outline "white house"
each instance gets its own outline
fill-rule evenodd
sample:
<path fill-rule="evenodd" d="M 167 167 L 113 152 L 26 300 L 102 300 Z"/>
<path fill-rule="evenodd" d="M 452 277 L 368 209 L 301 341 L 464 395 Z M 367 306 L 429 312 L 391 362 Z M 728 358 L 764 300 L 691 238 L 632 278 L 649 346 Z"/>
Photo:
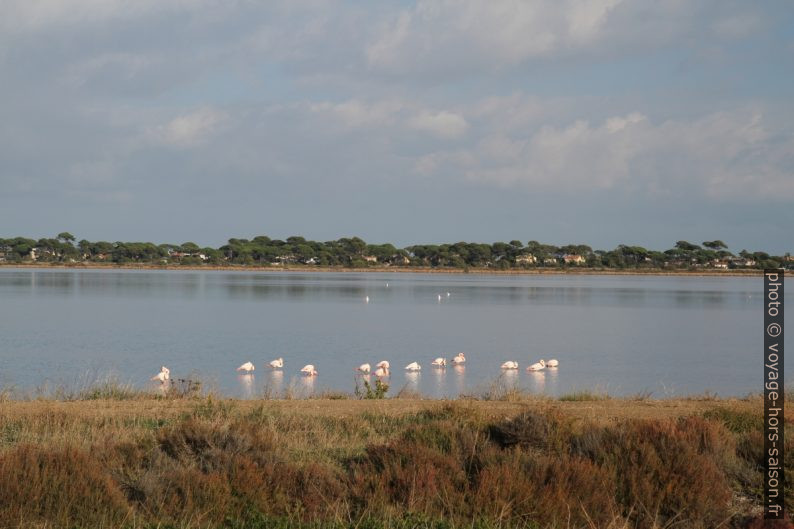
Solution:
<path fill-rule="evenodd" d="M 563 261 L 567 264 L 582 265 L 586 263 L 586 259 L 582 256 L 577 254 L 567 254 L 563 256 Z"/>

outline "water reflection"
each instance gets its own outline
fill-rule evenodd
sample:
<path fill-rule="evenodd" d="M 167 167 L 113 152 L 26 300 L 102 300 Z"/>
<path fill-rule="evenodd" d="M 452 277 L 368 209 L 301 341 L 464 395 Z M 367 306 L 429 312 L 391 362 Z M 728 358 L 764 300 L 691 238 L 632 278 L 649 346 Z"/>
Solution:
<path fill-rule="evenodd" d="M 354 374 L 354 382 L 356 391 L 361 393 L 366 394 L 367 386 L 368 384 L 371 391 L 373 388 L 371 381 L 371 375 L 359 372 Z"/>
<path fill-rule="evenodd" d="M 459 395 L 465 393 L 466 386 L 465 379 L 465 374 L 466 368 L 464 364 L 453 365 L 452 371 L 453 369 L 454 375 L 455 393 Z"/>
<path fill-rule="evenodd" d="M 241 394 L 243 398 L 250 399 L 254 397 L 255 391 L 255 378 L 253 373 L 246 374 L 241 374 L 237 376 L 238 383 L 241 390 Z"/>
<path fill-rule="evenodd" d="M 543 393 L 545 389 L 546 379 L 546 373 L 544 369 L 540 371 L 534 371 L 528 372 L 528 388 L 531 393 Z"/>
<path fill-rule="evenodd" d="M 416 371 L 410 371 L 405 373 L 406 383 L 405 389 L 414 392 L 419 392 L 419 382 L 421 377 L 420 372 Z"/>
<path fill-rule="evenodd" d="M 365 300 L 374 293 L 389 301 L 400 300 L 413 304 L 446 303 L 456 298 L 455 305 L 474 303 L 485 305 L 521 305 L 630 306 L 651 306 L 713 308 L 728 306 L 744 306 L 747 302 L 748 289 L 737 280 L 724 284 L 717 278 L 701 278 L 685 281 L 663 278 L 607 278 L 513 277 L 447 278 L 417 274 L 408 281 L 393 278 L 388 275 L 281 272 L 217 272 L 166 270 L 147 271 L 89 270 L 41 270 L 29 271 L 11 270 L 0 279 L 0 287 L 50 295 L 76 294 L 143 297 L 150 296 L 191 299 L 224 297 L 228 299 L 263 300 L 310 299 L 327 300 Z M 387 278 L 411 288 L 389 289 Z M 453 287 L 455 296 L 446 295 Z M 671 281 L 677 281 L 675 287 L 670 288 Z"/>
<path fill-rule="evenodd" d="M 431 370 L 433 381 L 433 395 L 437 397 L 445 395 L 446 383 L 446 370 L 444 367 L 440 367 L 434 366 Z"/>
<path fill-rule="evenodd" d="M 273 397 L 278 397 L 282 396 L 283 388 L 283 382 L 284 374 L 282 370 L 273 370 L 269 372 L 264 391 L 266 395 Z"/>
<path fill-rule="evenodd" d="M 549 367 L 545 370 L 545 380 L 544 384 L 546 393 L 550 395 L 558 395 L 559 367 Z"/>
<path fill-rule="evenodd" d="M 166 396 L 171 386 L 171 380 L 167 380 L 164 382 L 151 382 L 150 384 L 153 388 L 156 394 L 162 396 Z"/>
<path fill-rule="evenodd" d="M 509 369 L 507 370 L 503 370 L 501 377 L 501 383 L 504 389 L 508 390 L 512 390 L 517 389 L 518 377 L 518 369 Z"/>
<path fill-rule="evenodd" d="M 298 396 L 302 398 L 306 398 L 312 396 L 315 392 L 316 380 L 317 376 L 300 376 L 298 386 L 300 392 Z"/>

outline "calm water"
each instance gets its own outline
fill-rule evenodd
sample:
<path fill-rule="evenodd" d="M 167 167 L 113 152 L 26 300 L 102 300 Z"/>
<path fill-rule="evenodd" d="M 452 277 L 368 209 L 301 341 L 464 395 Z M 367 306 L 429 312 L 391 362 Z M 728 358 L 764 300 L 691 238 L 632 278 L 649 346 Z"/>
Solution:
<path fill-rule="evenodd" d="M 435 397 L 483 393 L 494 384 L 554 395 L 590 388 L 620 395 L 651 391 L 656 398 L 712 391 L 724 396 L 760 392 L 762 341 L 762 278 L 424 275 L 410 274 L 201 272 L 193 271 L 61 271 L 0 269 L 0 278 L 0 385 L 29 390 L 46 385 L 76 386 L 111 375 L 143 388 L 164 363 L 176 377 L 197 376 L 228 396 L 252 397 L 289 390 L 298 396 L 328 390 L 352 391 L 356 382 L 353 367 L 387 358 L 392 364 L 391 394 L 404 387 Z M 437 356 L 450 357 L 463 350 L 468 360 L 465 369 L 434 370 L 429 363 Z M 559 358 L 559 369 L 527 374 L 524 368 L 540 358 Z M 254 376 L 238 376 L 234 368 L 249 359 L 258 366 Z M 298 377 L 298 369 L 312 362 L 320 372 L 316 380 Z M 282 355 L 286 361 L 283 373 L 269 371 L 263 364 Z M 521 370 L 503 375 L 499 367 L 504 360 L 518 360 Z M 422 373 L 411 377 L 401 368 L 414 360 L 423 365 Z"/>

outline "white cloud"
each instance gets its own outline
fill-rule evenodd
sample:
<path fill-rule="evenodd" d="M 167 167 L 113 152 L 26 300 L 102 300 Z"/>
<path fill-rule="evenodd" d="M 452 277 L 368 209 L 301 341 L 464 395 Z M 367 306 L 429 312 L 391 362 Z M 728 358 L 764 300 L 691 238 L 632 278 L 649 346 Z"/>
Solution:
<path fill-rule="evenodd" d="M 419 105 L 398 100 L 363 101 L 356 98 L 337 103 L 327 102 L 314 102 L 306 105 L 312 114 L 328 117 L 350 129 L 365 127 L 376 127 L 380 129 L 421 131 L 441 139 L 455 139 L 465 134 L 469 126 L 464 117 L 460 114 L 452 111 L 423 108 Z"/>
<path fill-rule="evenodd" d="M 759 30 L 762 25 L 756 13 L 748 11 L 736 14 L 736 9 L 727 9 L 720 2 L 658 2 L 650 0 L 500 0 L 419 0 L 416 5 L 393 15 L 390 23 L 382 25 L 366 48 L 366 56 L 369 66 L 375 70 L 396 74 L 416 72 L 435 73 L 504 70 L 531 59 L 570 54 L 592 55 L 608 49 L 618 53 L 677 42 L 682 37 L 702 37 L 702 19 L 713 20 L 715 10 L 729 13 L 715 22 L 713 31 L 721 36 L 740 38 Z"/>
<path fill-rule="evenodd" d="M 447 111 L 433 112 L 424 111 L 409 120 L 409 126 L 417 130 L 424 131 L 444 139 L 450 139 L 457 138 L 465 134 L 468 128 L 468 124 L 464 118 L 459 114 Z"/>
<path fill-rule="evenodd" d="M 204 0 L 133 0 L 5 0 L 2 5 L 3 16 L 0 20 L 0 27 L 5 31 L 16 32 L 47 29 L 54 27 L 68 27 L 81 24 L 90 24 L 115 19 L 126 19 L 135 18 L 155 12 L 177 11 L 197 7 L 208 2 Z"/>
<path fill-rule="evenodd" d="M 423 174 L 438 173 L 463 173 L 471 180 L 503 186 L 574 192 L 585 192 L 596 189 L 616 189 L 643 194 L 671 194 L 685 192 L 717 198 L 757 197 L 794 198 L 794 138 L 791 134 L 780 136 L 768 132 L 763 114 L 750 109 L 730 112 L 717 112 L 694 120 L 669 120 L 655 124 L 639 112 L 608 118 L 598 125 L 585 120 L 577 120 L 565 126 L 544 126 L 525 135 L 492 133 L 483 136 L 471 149 L 433 152 L 416 160 L 415 170 Z"/>
<path fill-rule="evenodd" d="M 311 112 L 323 115 L 327 115 L 341 122 L 346 126 L 354 128 L 366 126 L 385 126 L 393 124 L 395 118 L 404 108 L 404 104 L 398 101 L 365 102 L 357 99 L 351 99 L 340 103 L 322 102 L 308 104 Z"/>
<path fill-rule="evenodd" d="M 167 123 L 158 127 L 150 134 L 159 142 L 179 147 L 188 147 L 197 145 L 211 136 L 229 118 L 227 113 L 208 107 L 204 107 L 187 114 L 176 117 Z"/>
<path fill-rule="evenodd" d="M 93 77 L 107 76 L 113 78 L 119 78 L 124 81 L 128 81 L 143 71 L 151 67 L 153 63 L 160 61 L 151 55 L 127 53 L 103 53 L 96 56 L 68 65 L 64 78 L 67 84 L 77 88 L 85 85 Z"/>

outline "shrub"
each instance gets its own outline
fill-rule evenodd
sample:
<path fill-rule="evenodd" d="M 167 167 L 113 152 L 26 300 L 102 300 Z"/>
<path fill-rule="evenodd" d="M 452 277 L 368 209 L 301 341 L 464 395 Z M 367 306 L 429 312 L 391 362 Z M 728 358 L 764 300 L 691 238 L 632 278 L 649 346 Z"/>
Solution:
<path fill-rule="evenodd" d="M 0 527 L 14 527 L 22 521 L 58 527 L 93 527 L 121 525 L 129 513 L 123 494 L 98 461 L 86 452 L 74 448 L 50 449 L 27 445 L 20 445 L 0 456 Z"/>

